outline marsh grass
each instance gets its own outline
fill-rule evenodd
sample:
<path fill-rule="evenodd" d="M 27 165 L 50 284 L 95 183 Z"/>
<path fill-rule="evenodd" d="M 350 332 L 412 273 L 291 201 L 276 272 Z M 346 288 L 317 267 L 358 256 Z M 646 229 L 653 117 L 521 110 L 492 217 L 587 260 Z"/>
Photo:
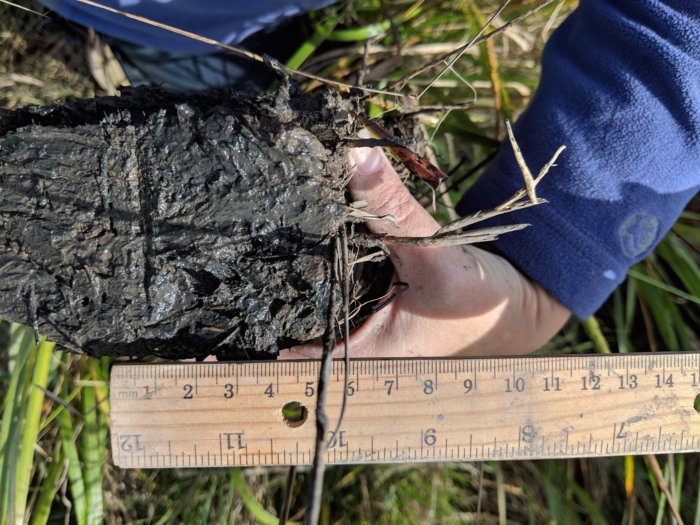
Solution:
<path fill-rule="evenodd" d="M 56 523 L 275 523 L 285 486 L 286 470 L 199 470 L 119 471 L 109 463 L 107 382 L 110 362 L 52 351 L 50 344 L 42 341 L 37 349 L 31 329 L 6 323 L 0 327 L 0 385 L 2 413 L 0 428 L 0 523 Z M 672 523 L 668 498 L 661 490 L 650 458 L 617 458 L 473 464 L 359 466 L 328 469 L 320 523 L 416 524 L 433 523 L 582 523 Z M 447 186 L 438 190 L 436 215 L 446 220 L 449 207 L 480 173 L 483 161 L 493 155 L 503 131 L 503 117 L 516 118 L 537 86 L 539 57 L 545 39 L 575 5 L 567 0 L 552 4 L 510 31 L 467 52 L 427 93 L 420 104 L 473 104 L 466 110 L 420 113 L 420 123 L 441 166 L 452 173 Z M 361 76 L 384 87 L 431 58 L 464 43 L 496 8 L 496 1 L 446 1 L 363 0 L 343 3 L 312 15 L 316 30 L 292 58 L 291 66 L 309 69 L 314 73 L 354 83 Z M 539 353 L 569 353 L 698 350 L 700 214 L 688 210 L 653 255 L 632 269 L 630 276 L 593 319 L 573 321 Z M 58 98 L 91 96 L 97 93 L 82 60 L 80 41 L 58 23 L 0 3 L 0 105 L 10 108 L 32 103 L 45 104 Z M 662 475 L 685 522 L 700 524 L 700 462 L 694 454 L 658 457 Z M 308 479 L 302 470 L 293 488 L 290 519 L 302 520 Z M 378 96 L 368 103 L 369 114 L 398 113 L 389 97 Z M 509 20 L 533 6 L 533 1 L 514 1 L 496 23 Z M 414 79 L 409 89 L 420 93 L 433 79 L 430 72 Z M 423 186 L 415 186 L 430 204 L 433 199 Z"/>

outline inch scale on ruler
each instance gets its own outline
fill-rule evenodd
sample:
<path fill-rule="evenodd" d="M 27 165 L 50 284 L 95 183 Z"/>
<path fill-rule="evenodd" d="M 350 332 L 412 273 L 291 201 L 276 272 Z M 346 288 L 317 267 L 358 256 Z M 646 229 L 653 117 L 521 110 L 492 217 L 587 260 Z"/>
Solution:
<path fill-rule="evenodd" d="M 341 429 L 328 437 L 327 464 L 413 462 L 589 457 L 632 454 L 689 452 L 700 450 L 700 370 L 700 353 L 658 353 L 645 354 L 507 358 L 351 360 L 348 372 L 347 407 Z M 114 365 L 110 385 L 112 451 L 114 463 L 124 468 L 156 468 L 310 464 L 313 459 L 318 361 L 270 361 L 260 362 Z M 335 428 L 345 387 L 343 361 L 334 361 L 326 410 L 331 430 Z M 305 408 L 296 410 L 302 421 L 285 420 L 282 407 L 295 401 Z"/>

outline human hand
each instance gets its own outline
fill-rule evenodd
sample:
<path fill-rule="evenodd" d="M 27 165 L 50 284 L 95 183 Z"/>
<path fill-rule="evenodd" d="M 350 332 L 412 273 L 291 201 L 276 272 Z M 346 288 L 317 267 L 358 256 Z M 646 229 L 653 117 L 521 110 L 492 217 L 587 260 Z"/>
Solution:
<path fill-rule="evenodd" d="M 483 355 L 512 355 L 532 352 L 549 340 L 568 319 L 570 312 L 539 285 L 529 280 L 505 259 L 472 246 L 426 247 L 392 246 L 390 255 L 396 271 L 395 279 L 409 284 L 408 288 L 397 295 L 393 301 L 373 315 L 351 334 L 349 345 L 350 357 L 423 357 Z M 356 167 L 348 187 L 354 199 L 368 203 L 367 212 L 379 215 L 392 214 L 398 221 L 398 227 L 386 221 L 371 221 L 367 226 L 372 232 L 407 237 L 431 236 L 440 226 L 413 197 L 403 184 L 380 148 L 358 148 L 351 151 L 351 161 Z M 307 345 L 280 352 L 279 359 L 296 359 L 321 356 L 321 345 Z M 342 347 L 335 351 L 341 355 Z"/>

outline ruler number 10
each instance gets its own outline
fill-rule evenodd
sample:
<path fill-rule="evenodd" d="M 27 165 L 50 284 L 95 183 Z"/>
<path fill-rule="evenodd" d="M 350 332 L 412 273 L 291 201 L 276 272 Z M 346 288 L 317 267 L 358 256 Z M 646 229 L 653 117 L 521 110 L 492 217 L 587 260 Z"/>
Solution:
<path fill-rule="evenodd" d="M 521 377 L 512 379 L 508 378 L 505 379 L 506 387 L 506 392 L 511 392 L 515 391 L 519 392 L 523 392 L 525 387 L 525 382 L 524 378 Z"/>

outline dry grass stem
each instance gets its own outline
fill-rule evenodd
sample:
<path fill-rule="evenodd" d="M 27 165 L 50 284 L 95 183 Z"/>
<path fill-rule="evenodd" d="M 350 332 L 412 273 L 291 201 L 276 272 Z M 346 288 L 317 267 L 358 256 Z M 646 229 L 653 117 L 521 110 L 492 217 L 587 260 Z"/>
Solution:
<path fill-rule="evenodd" d="M 513 150 L 516 161 L 521 171 L 524 180 L 525 188 L 518 191 L 513 196 L 498 207 L 497 209 L 503 209 L 507 208 L 524 197 L 526 195 L 533 204 L 538 204 L 538 198 L 536 194 L 536 188 L 539 183 L 554 165 L 561 154 L 566 148 L 564 145 L 560 146 L 551 158 L 540 170 L 536 178 L 534 178 L 526 163 L 519 146 L 514 136 L 510 122 L 506 120 L 506 127 L 510 143 Z"/>
<path fill-rule="evenodd" d="M 360 237 L 364 235 L 373 239 L 378 240 L 387 245 L 395 245 L 419 247 L 433 247 L 456 246 L 486 242 L 497 240 L 501 234 L 521 230 L 529 226 L 529 224 L 515 224 L 511 225 L 497 226 L 460 233 L 450 232 L 446 234 L 435 234 L 434 236 L 422 237 L 371 236 L 364 234 L 359 234 Z"/>
<path fill-rule="evenodd" d="M 645 458 L 653 473 L 659 487 L 666 496 L 668 505 L 678 525 L 683 525 L 684 522 L 677 508 L 675 500 L 664 478 L 664 476 L 657 459 L 655 455 L 646 455 Z"/>
<path fill-rule="evenodd" d="M 427 63 L 396 81 L 390 85 L 390 89 L 403 89 L 410 80 L 440 64 L 447 62 L 447 64 L 439 74 L 432 81 L 428 87 L 431 87 L 434 82 L 440 79 L 444 72 L 448 70 L 454 62 L 475 45 L 480 37 L 486 29 L 486 28 L 494 19 L 503 10 L 510 0 L 506 0 L 489 19 L 488 23 L 481 28 L 477 34 L 467 43 L 449 52 L 434 60 Z"/>
<path fill-rule="evenodd" d="M 531 202 L 535 202 L 537 198 L 535 190 L 537 182 L 534 179 L 526 163 L 519 146 L 514 136 L 510 122 L 506 119 L 506 126 L 508 137 L 516 159 L 516 161 L 522 173 L 525 185 L 525 191 Z"/>
<path fill-rule="evenodd" d="M 406 106 L 397 106 L 393 109 L 402 111 L 404 116 L 408 117 L 426 113 L 446 111 L 462 111 L 471 108 L 475 105 L 474 101 L 461 104 L 445 105 L 426 105 L 411 107 L 410 112 Z M 470 88 L 474 87 L 470 84 L 468 84 Z"/>
<path fill-rule="evenodd" d="M 458 230 L 479 222 L 501 215 L 524 209 L 535 205 L 548 203 L 545 199 L 538 198 L 535 202 L 531 201 L 522 201 L 513 203 L 506 207 L 499 207 L 489 210 L 483 211 L 479 211 L 473 214 L 456 220 L 446 225 L 439 230 L 437 234 L 444 234 Z"/>
<path fill-rule="evenodd" d="M 366 212 L 360 209 L 354 209 L 349 212 L 347 216 L 350 222 L 357 222 L 361 223 L 369 221 L 387 221 L 391 223 L 396 227 L 400 227 L 397 220 L 392 214 L 377 215 Z"/>
<path fill-rule="evenodd" d="M 11 2 L 7 0 L 0 0 L 0 2 L 18 9 L 37 15 L 45 18 L 49 18 L 45 14 L 24 6 Z"/>
<path fill-rule="evenodd" d="M 506 210 L 523 197 L 527 196 L 532 204 L 541 204 L 540 200 L 537 196 L 537 186 L 544 177 L 555 164 L 559 157 L 566 148 L 566 146 L 560 146 L 554 154 L 540 170 L 535 179 L 532 175 L 532 173 L 528 167 L 522 152 L 515 138 L 510 122 L 506 120 L 506 129 L 508 132 L 508 139 L 515 155 L 515 159 L 522 174 L 525 187 L 515 193 L 512 197 L 496 208 L 496 210 Z"/>
<path fill-rule="evenodd" d="M 286 525 L 289 515 L 293 493 L 294 484 L 296 476 L 296 465 L 289 466 L 287 477 L 286 479 L 282 506 L 279 515 L 279 525 Z"/>
<path fill-rule="evenodd" d="M 393 90 L 398 89 L 403 89 L 407 83 L 417 76 L 426 72 L 434 67 L 447 61 L 450 66 L 453 63 L 449 60 L 455 55 L 461 56 L 467 51 L 476 45 L 505 31 L 514 25 L 543 8 L 552 3 L 555 0 L 545 0 L 545 1 L 512 20 L 483 35 L 483 31 L 494 19 L 493 15 L 484 28 L 480 31 L 478 35 L 469 42 L 451 51 L 440 57 L 425 64 L 419 68 L 411 72 L 400 79 L 393 82 L 389 85 L 389 89 Z M 496 13 L 497 16 L 505 4 Z M 432 84 L 438 79 L 433 79 Z"/>
<path fill-rule="evenodd" d="M 42 81 L 31 76 L 22 74 L 14 73 L 10 73 L 8 74 L 0 75 L 0 88 L 6 88 L 11 87 L 17 84 L 23 84 L 36 87 L 43 87 L 45 83 Z"/>
<path fill-rule="evenodd" d="M 377 238 L 386 244 L 418 246 L 449 246 L 471 244 L 496 240 L 500 234 L 521 230 L 529 224 L 518 224 L 485 228 L 459 233 L 454 233 L 459 230 L 478 222 L 501 215 L 524 209 L 532 206 L 547 203 L 545 199 L 539 198 L 536 193 L 536 188 L 539 183 L 549 171 L 566 147 L 562 145 L 541 169 L 535 179 L 525 161 L 519 146 L 514 136 L 510 123 L 506 119 L 506 128 L 516 161 L 521 171 L 525 187 L 517 192 L 503 203 L 495 208 L 487 211 L 480 211 L 466 217 L 454 220 L 441 228 L 431 237 L 404 237 L 382 236 Z M 520 201 L 527 196 L 528 200 Z"/>
<path fill-rule="evenodd" d="M 453 66 L 464 54 L 467 50 L 474 46 L 476 41 L 481 37 L 486 30 L 501 13 L 509 3 L 511 0 L 505 0 L 471 40 L 450 58 L 448 63 L 445 66 L 420 94 L 419 98 L 423 96 L 433 85 L 435 81 L 437 81 L 449 70 L 453 72 L 456 76 L 462 80 L 461 78 L 453 68 Z"/>
<path fill-rule="evenodd" d="M 384 259 L 389 256 L 389 252 L 387 250 L 381 251 L 381 250 L 369 254 L 365 256 L 356 259 L 349 263 L 351 267 L 357 264 L 376 262 L 378 262 Z"/>

